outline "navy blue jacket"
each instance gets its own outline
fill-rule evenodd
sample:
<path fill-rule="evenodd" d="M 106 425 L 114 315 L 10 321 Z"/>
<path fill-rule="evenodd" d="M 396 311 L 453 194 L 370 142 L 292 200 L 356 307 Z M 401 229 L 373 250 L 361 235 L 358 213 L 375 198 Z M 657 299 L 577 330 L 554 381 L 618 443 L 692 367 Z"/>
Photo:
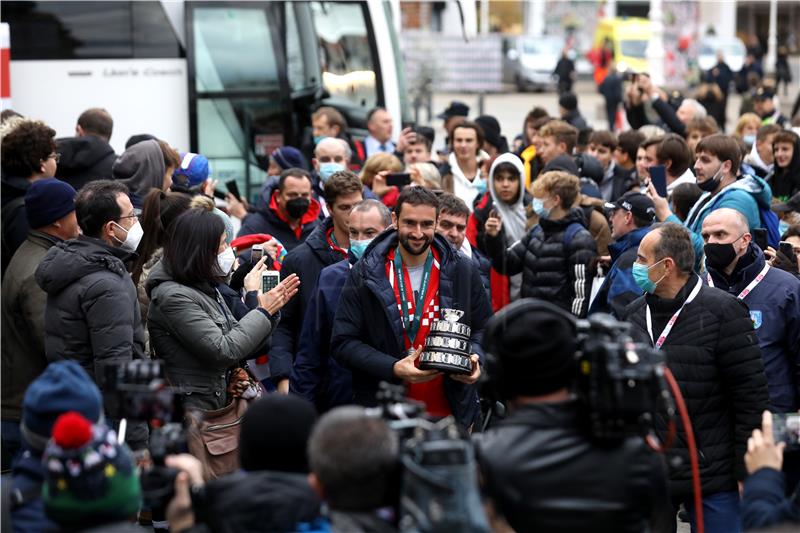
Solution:
<path fill-rule="evenodd" d="M 784 475 L 781 471 L 764 467 L 754 472 L 745 479 L 743 498 L 741 504 L 741 517 L 743 529 L 747 531 L 756 529 L 760 530 L 787 523 L 800 524 L 800 485 L 795 489 L 793 495 L 787 499 L 784 495 L 785 491 Z"/>
<path fill-rule="evenodd" d="M 796 411 L 800 406 L 800 281 L 789 273 L 776 268 L 770 268 L 765 277 L 744 299 L 744 303 L 748 306 L 758 340 L 768 384 L 771 411 L 781 413 Z M 714 286 L 736 296 L 760 273 L 766 263 L 763 253 L 757 245 L 751 243 L 748 252 L 740 258 L 730 280 L 713 268 L 708 267 Z"/>
<path fill-rule="evenodd" d="M 644 292 L 636 284 L 632 275 L 632 266 L 636 259 L 639 244 L 644 237 L 652 228 L 648 226 L 630 232 L 608 246 L 612 261 L 612 265 L 589 310 L 589 314 L 598 313 L 609 313 L 622 320 L 625 315 L 625 308 Z"/>
<path fill-rule="evenodd" d="M 272 338 L 272 348 L 270 354 L 270 373 L 276 384 L 281 380 L 289 378 L 292 370 L 292 366 L 298 346 L 302 322 L 305 316 L 308 302 L 314 292 L 315 285 L 322 269 L 343 259 L 342 254 L 331 249 L 327 239 L 327 233 L 333 226 L 333 220 L 328 216 L 308 237 L 306 241 L 293 250 L 286 256 L 281 269 L 281 279 L 285 279 L 294 272 L 300 279 L 299 293 L 284 306 L 281 312 L 281 320 Z"/>
<path fill-rule="evenodd" d="M 380 381 L 399 383 L 393 372 L 394 363 L 406 356 L 403 327 L 395 296 L 386 274 L 385 265 L 387 254 L 398 245 L 397 230 L 390 228 L 383 232 L 370 244 L 361 260 L 352 268 L 343 289 L 336 314 L 331 345 L 334 358 L 353 372 L 354 401 L 362 405 L 375 405 L 375 396 Z M 481 342 L 486 324 L 492 312 L 478 273 L 471 261 L 455 252 L 443 237 L 436 235 L 433 244 L 440 255 L 439 307 L 465 311 L 459 322 L 471 326 L 472 352 L 483 358 Z M 467 427 L 475 421 L 479 413 L 477 388 L 445 377 L 444 381 L 445 393 L 457 422 L 463 427 Z"/>
<path fill-rule="evenodd" d="M 490 276 L 491 266 L 491 261 L 481 252 L 473 246 L 472 251 L 471 261 L 478 271 L 480 275 L 481 282 L 490 301 L 491 301 L 491 280 Z"/>
<path fill-rule="evenodd" d="M 59 531 L 59 527 L 46 517 L 43 501 L 41 497 L 41 488 L 44 481 L 45 474 L 42 462 L 41 452 L 33 451 L 23 443 L 23 452 L 12 466 L 13 489 L 23 494 L 24 503 L 10 513 L 13 533 Z M 2 482 L 7 482 L 5 475 Z"/>
<path fill-rule="evenodd" d="M 353 398 L 351 373 L 330 356 L 330 344 L 335 315 L 341 293 L 351 267 L 350 260 L 343 260 L 322 269 L 316 286 L 308 302 L 300 334 L 297 352 L 290 378 L 290 392 L 304 397 L 315 404 L 320 413 L 337 406 L 352 403 Z"/>

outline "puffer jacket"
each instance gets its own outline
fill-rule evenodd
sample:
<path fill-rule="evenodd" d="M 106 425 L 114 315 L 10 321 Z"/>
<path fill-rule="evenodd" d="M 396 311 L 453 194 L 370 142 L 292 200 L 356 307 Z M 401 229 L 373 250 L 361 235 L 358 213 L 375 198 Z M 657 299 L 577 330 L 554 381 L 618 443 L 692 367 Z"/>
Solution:
<path fill-rule="evenodd" d="M 629 437 L 616 446 L 601 446 L 593 444 L 587 432 L 578 400 L 564 402 L 533 404 L 520 407 L 488 431 L 475 437 L 477 456 L 486 491 L 514 531 L 580 532 L 647 532 L 647 523 L 654 511 L 665 499 L 667 491 L 664 467 L 660 456 L 648 448 L 641 438 Z"/>
<path fill-rule="evenodd" d="M 136 288 L 123 263 L 130 255 L 119 248 L 110 246 L 101 240 L 81 235 L 76 239 L 57 244 L 51 248 L 36 271 L 36 282 L 48 294 L 45 316 L 45 351 L 49 361 L 68 359 L 77 360 L 103 391 L 105 365 L 122 363 L 143 357 L 145 342 Z"/>
<path fill-rule="evenodd" d="M 235 319 L 216 288 L 209 283 L 202 286 L 188 286 L 174 281 L 162 260 L 151 271 L 145 287 L 150 300 L 148 322 L 151 348 L 155 356 L 165 361 L 167 378 L 182 394 L 184 407 L 212 410 L 227 406 L 227 370 L 256 355 L 272 331 L 272 324 L 266 312 L 256 309 L 248 313 L 239 322 Z"/>
<path fill-rule="evenodd" d="M 720 289 L 703 286 L 694 301 L 685 306 L 661 349 L 668 367 L 676 379 L 685 400 L 697 444 L 703 495 L 737 490 L 737 480 L 743 480 L 746 474 L 743 459 L 752 430 L 761 426 L 761 415 L 768 405 L 768 388 L 758 343 L 746 305 Z M 627 319 L 632 323 L 632 332 L 642 338 L 650 339 L 646 324 L 646 305 L 651 308 L 653 336 L 658 336 L 672 316 L 686 300 L 696 284 L 702 281 L 693 274 L 674 299 L 664 299 L 649 293 L 629 305 Z M 678 419 L 676 441 L 667 453 L 671 493 L 675 499 L 691 496 L 691 472 L 684 428 Z M 660 421 L 662 432 L 665 425 Z"/>
<path fill-rule="evenodd" d="M 586 317 L 593 276 L 591 265 L 597 254 L 595 241 L 585 226 L 584 216 L 579 209 L 572 209 L 565 218 L 556 220 L 543 219 L 520 240 L 506 249 L 507 244 L 502 232 L 495 237 L 488 236 L 485 240 L 494 270 L 504 274 L 513 275 L 521 272 L 523 276 L 521 296 L 543 299 L 551 302 L 579 317 Z M 582 226 L 574 234 L 567 249 L 565 234 L 570 226 L 575 224 Z"/>
<path fill-rule="evenodd" d="M 786 413 L 796 411 L 800 406 L 800 281 L 790 273 L 771 267 L 761 282 L 744 298 L 757 336 L 769 388 L 770 410 L 776 413 Z M 756 244 L 750 243 L 748 252 L 740 258 L 730 278 L 709 266 L 708 271 L 714 286 L 736 297 L 755 279 L 765 266 L 765 256 Z"/>
<path fill-rule="evenodd" d="M 376 405 L 375 395 L 380 381 L 399 383 L 393 372 L 394 363 L 406 356 L 403 326 L 395 295 L 386 273 L 386 258 L 390 250 L 398 245 L 397 229 L 390 227 L 372 241 L 359 261 L 353 266 L 344 285 L 335 316 L 330 351 L 336 360 L 352 371 L 354 401 L 362 405 Z M 477 270 L 469 259 L 455 252 L 447 240 L 436 234 L 432 245 L 440 255 L 439 309 L 457 309 L 464 312 L 460 322 L 471 327 L 471 352 L 483 357 L 481 343 L 485 326 L 491 315 L 491 309 Z M 445 377 L 444 391 L 455 419 L 463 427 L 469 427 L 479 415 L 477 388 Z"/>

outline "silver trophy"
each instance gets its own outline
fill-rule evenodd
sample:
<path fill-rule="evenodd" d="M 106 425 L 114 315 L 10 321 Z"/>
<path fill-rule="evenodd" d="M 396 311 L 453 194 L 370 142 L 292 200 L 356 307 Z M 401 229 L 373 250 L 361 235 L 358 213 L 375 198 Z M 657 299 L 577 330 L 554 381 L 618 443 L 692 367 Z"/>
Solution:
<path fill-rule="evenodd" d="M 472 364 L 470 359 L 471 347 L 470 340 L 471 328 L 457 321 L 464 315 L 463 311 L 451 309 L 442 309 L 441 314 L 445 318 L 436 320 L 432 325 L 425 343 L 425 349 L 420 357 L 419 368 L 425 370 L 436 370 L 450 374 L 472 374 Z"/>

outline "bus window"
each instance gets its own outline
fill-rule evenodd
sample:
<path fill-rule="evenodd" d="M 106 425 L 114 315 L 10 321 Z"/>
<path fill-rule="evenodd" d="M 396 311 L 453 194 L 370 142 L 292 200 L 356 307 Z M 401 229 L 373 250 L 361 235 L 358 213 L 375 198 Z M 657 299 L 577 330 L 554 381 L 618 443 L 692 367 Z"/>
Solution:
<path fill-rule="evenodd" d="M 285 10 L 285 44 L 288 82 L 292 91 L 296 92 L 311 89 L 316 89 L 320 76 L 319 63 L 316 53 L 316 40 L 312 38 L 314 30 L 310 20 L 310 12 L 304 3 L 286 2 L 284 6 Z"/>
<path fill-rule="evenodd" d="M 360 108 L 368 110 L 378 105 L 376 61 L 373 56 L 373 50 L 368 35 L 368 21 L 364 4 L 355 2 L 351 3 L 329 2 L 312 2 L 311 4 L 318 41 L 323 84 L 331 95 L 330 104 L 347 108 Z"/>
<path fill-rule="evenodd" d="M 272 37 L 265 10 L 251 8 L 199 7 L 194 8 L 193 24 L 195 68 L 195 87 L 198 92 L 231 91 L 254 91 L 273 90 L 279 87 L 278 71 L 275 59 Z"/>

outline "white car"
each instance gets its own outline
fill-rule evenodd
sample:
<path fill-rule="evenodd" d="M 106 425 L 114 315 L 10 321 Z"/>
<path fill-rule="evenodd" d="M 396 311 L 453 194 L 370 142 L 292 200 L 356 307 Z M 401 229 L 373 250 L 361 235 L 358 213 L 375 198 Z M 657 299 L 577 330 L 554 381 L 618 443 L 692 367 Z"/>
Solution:
<path fill-rule="evenodd" d="M 705 37 L 700 42 L 700 46 L 698 58 L 698 65 L 701 71 L 705 72 L 713 68 L 717 63 L 717 52 L 721 50 L 725 62 L 734 73 L 741 70 L 747 53 L 745 45 L 739 38 L 733 37 L 728 38 L 716 37 Z"/>
<path fill-rule="evenodd" d="M 563 38 L 551 36 L 544 36 L 536 38 L 520 36 L 503 38 L 503 78 L 505 82 L 515 84 L 520 93 L 530 88 L 537 90 L 544 90 L 553 89 L 556 85 L 556 80 L 553 74 L 557 63 L 560 58 L 564 44 Z"/>

